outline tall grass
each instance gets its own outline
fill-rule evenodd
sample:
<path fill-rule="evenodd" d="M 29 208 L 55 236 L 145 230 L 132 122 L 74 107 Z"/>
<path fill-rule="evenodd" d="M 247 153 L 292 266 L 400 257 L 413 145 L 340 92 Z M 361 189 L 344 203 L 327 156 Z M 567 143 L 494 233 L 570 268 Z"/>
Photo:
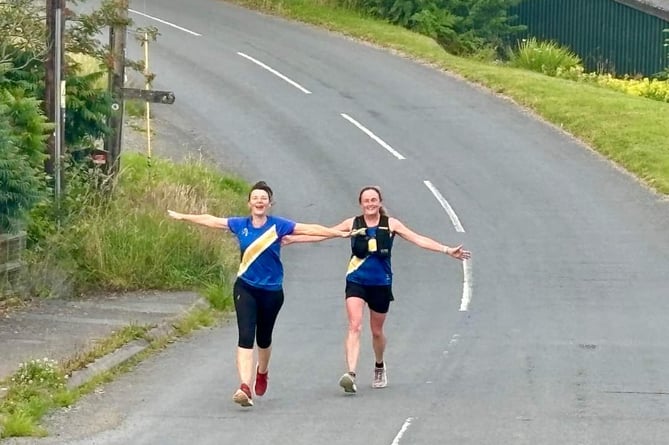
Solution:
<path fill-rule="evenodd" d="M 168 219 L 166 209 L 189 213 L 210 213 L 216 215 L 233 215 L 245 213 L 247 185 L 241 180 L 221 175 L 211 168 L 198 161 L 176 164 L 166 160 L 154 159 L 149 163 L 143 155 L 129 154 L 122 157 L 122 169 L 112 195 L 108 199 L 93 189 L 82 193 L 72 181 L 69 186 L 79 202 L 72 206 L 65 230 L 59 231 L 41 242 L 41 251 L 45 253 L 35 267 L 48 267 L 53 263 L 65 268 L 72 286 L 78 291 L 201 288 L 218 300 L 222 300 L 221 294 L 229 295 L 229 283 L 238 262 L 237 246 L 233 239 L 221 231 L 198 227 Z M 41 283 L 48 288 L 51 283 Z"/>
<path fill-rule="evenodd" d="M 538 41 L 535 37 L 519 41 L 517 49 L 509 54 L 509 64 L 513 67 L 526 69 L 551 76 L 555 76 L 562 71 L 568 72 L 581 66 L 581 61 L 580 57 L 567 48 L 565 48 L 554 42 L 550 41 Z"/>
<path fill-rule="evenodd" d="M 22 411 L 18 411 L 18 412 L 10 414 L 5 417 L 0 419 L 3 425 L 2 431 L 0 433 L 0 438 L 14 437 L 45 436 L 47 432 L 38 427 L 35 423 L 34 419 L 28 414 Z"/>

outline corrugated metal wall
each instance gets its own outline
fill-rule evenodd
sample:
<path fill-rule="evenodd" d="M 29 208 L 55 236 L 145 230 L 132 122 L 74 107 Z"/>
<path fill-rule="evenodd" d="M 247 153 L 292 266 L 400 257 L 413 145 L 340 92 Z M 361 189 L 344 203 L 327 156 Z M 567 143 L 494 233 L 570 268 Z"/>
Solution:
<path fill-rule="evenodd" d="M 581 57 L 588 71 L 604 70 L 618 74 L 636 74 L 651 75 L 659 72 L 669 65 L 666 54 L 663 29 L 669 28 L 669 22 L 663 20 L 612 0 L 525 0 L 511 12 L 519 16 L 518 22 L 528 26 L 527 36 L 533 36 L 543 40 L 553 40 L 569 47 Z"/>

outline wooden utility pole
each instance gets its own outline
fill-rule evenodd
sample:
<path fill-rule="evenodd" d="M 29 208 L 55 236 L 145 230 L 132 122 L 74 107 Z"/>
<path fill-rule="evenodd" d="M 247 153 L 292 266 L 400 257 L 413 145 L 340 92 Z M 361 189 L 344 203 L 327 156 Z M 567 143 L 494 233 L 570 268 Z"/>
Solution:
<path fill-rule="evenodd" d="M 110 44 L 112 63 L 112 67 L 109 77 L 109 88 L 112 95 L 112 110 L 109 121 L 109 126 L 111 131 L 105 142 L 105 147 L 108 157 L 106 164 L 108 173 L 114 174 L 119 171 L 123 124 L 124 108 L 123 91 L 125 75 L 126 36 L 127 32 L 128 10 L 129 4 L 128 0 L 115 0 L 118 20 L 110 29 Z"/>
<path fill-rule="evenodd" d="M 60 173 L 58 168 L 60 152 L 58 148 L 62 146 L 63 137 L 62 126 L 62 111 L 57 99 L 61 89 L 60 80 L 62 76 L 62 62 L 64 54 L 63 36 L 64 30 L 66 0 L 46 0 L 46 20 L 48 36 L 48 50 L 45 67 L 46 74 L 45 83 L 44 110 L 48 120 L 56 125 L 56 129 L 47 141 L 48 158 L 45 164 L 45 172 L 55 178 Z"/>

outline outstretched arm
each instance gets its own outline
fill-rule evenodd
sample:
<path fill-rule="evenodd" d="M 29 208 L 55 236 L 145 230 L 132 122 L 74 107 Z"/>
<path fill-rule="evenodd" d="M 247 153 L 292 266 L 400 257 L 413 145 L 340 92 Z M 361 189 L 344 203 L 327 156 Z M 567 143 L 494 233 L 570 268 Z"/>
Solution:
<path fill-rule="evenodd" d="M 228 219 L 226 218 L 217 217 L 207 214 L 184 214 L 173 211 L 168 209 L 168 215 L 172 218 L 176 220 L 186 221 L 212 228 L 228 229 Z"/>
<path fill-rule="evenodd" d="M 469 259 L 472 253 L 464 249 L 462 245 L 451 247 L 436 241 L 430 238 L 415 232 L 410 229 L 401 222 L 395 218 L 390 218 L 390 229 L 406 240 L 422 248 L 433 251 L 443 253 L 460 260 Z"/>
<path fill-rule="evenodd" d="M 328 236 L 323 234 L 307 233 L 302 231 L 298 232 L 298 226 L 312 226 L 314 225 L 301 224 L 297 223 L 295 230 L 291 235 L 284 236 L 281 241 L 282 246 L 294 243 L 299 243 L 318 242 L 332 238 L 335 236 Z M 326 228 L 322 226 L 317 226 L 325 229 L 328 231 L 333 231 L 338 234 L 338 237 L 349 237 L 353 218 L 350 218 L 330 228 Z"/>

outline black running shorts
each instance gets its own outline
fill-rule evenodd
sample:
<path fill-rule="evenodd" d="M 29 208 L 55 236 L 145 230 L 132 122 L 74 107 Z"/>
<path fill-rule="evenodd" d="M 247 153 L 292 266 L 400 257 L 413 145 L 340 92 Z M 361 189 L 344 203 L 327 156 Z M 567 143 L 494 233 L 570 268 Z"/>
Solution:
<path fill-rule="evenodd" d="M 346 281 L 346 287 L 345 292 L 346 298 L 353 297 L 358 297 L 363 299 L 368 305 L 370 309 L 378 313 L 388 313 L 390 302 L 394 300 L 391 285 L 379 285 L 381 286 L 364 285 L 348 281 Z"/>

